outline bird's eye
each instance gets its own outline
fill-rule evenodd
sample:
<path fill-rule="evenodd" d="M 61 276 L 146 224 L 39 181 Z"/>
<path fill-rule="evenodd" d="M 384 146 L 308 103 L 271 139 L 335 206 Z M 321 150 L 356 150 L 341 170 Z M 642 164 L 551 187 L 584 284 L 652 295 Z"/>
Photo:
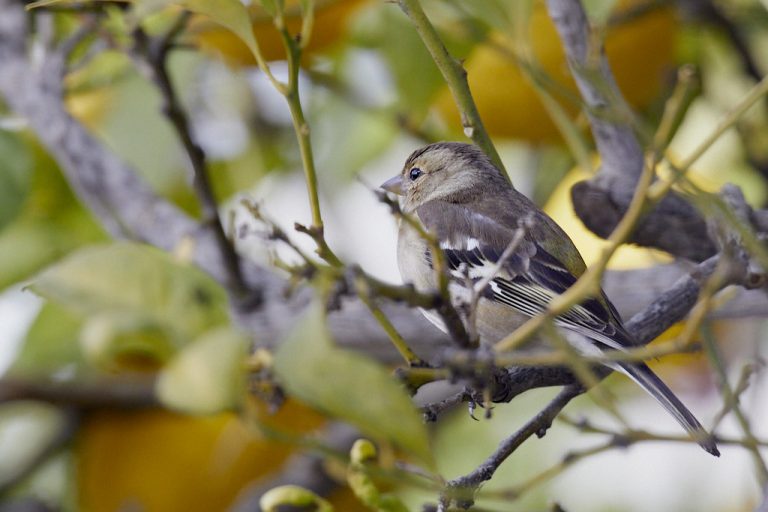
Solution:
<path fill-rule="evenodd" d="M 423 173 L 421 169 L 417 168 L 412 168 L 409 173 L 409 177 L 411 181 L 413 181 L 420 177 Z"/>

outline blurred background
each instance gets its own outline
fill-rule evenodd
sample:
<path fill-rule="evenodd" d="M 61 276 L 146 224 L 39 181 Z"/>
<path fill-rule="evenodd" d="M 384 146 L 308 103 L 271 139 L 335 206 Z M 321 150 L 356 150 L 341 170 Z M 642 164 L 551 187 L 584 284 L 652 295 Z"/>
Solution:
<path fill-rule="evenodd" d="M 27 510 L 146 511 L 248 509 L 248 490 L 268 482 L 298 448 L 247 428 L 234 413 L 193 416 L 166 410 L 140 388 L 129 402 L 92 389 L 72 403 L 34 399 L 37 382 L 56 386 L 159 372 L 180 347 L 169 348 L 163 334 L 92 317 L 91 312 L 44 300 L 27 288 L 39 273 L 74 251 L 109 240 L 96 217 L 78 202 L 57 166 L 13 112 L 3 108 L 0 127 L 0 367 L 9 390 L 0 394 L 0 511 L 35 505 Z M 339 256 L 388 281 L 400 282 L 395 262 L 396 222 L 370 190 L 398 171 L 411 151 L 431 140 L 465 140 L 451 95 L 414 29 L 396 4 L 377 0 L 318 0 L 312 37 L 302 61 L 301 96 L 312 132 L 327 239 Z M 423 1 L 424 7 L 454 56 L 463 60 L 475 101 L 516 187 L 543 206 L 569 233 L 589 264 L 605 242 L 587 231 L 572 211 L 569 188 L 592 175 L 599 166 L 559 42 L 541 1 Z M 171 76 L 190 118 L 193 135 L 209 157 L 211 182 L 225 218 L 246 235 L 237 237 L 238 250 L 259 262 L 295 258 L 288 250 L 265 243 L 257 225 L 239 203 L 243 197 L 258 200 L 267 215 L 291 234 L 293 222 L 311 222 L 300 157 L 287 107 L 236 36 L 203 16 L 194 16 L 170 59 Z M 684 158 L 768 70 L 768 3 L 757 0 L 592 0 L 584 2 L 595 26 L 605 35 L 606 51 L 617 81 L 647 137 L 652 135 L 681 65 L 690 63 L 698 73 L 699 84 L 670 148 L 673 157 Z M 556 502 L 569 511 L 752 511 L 763 496 L 751 453 L 742 447 L 724 445 L 719 460 L 684 442 L 640 442 L 628 448 L 601 451 L 538 480 L 531 479 L 561 462 L 566 454 L 600 445 L 606 438 L 557 421 L 544 439 L 528 441 L 484 488 L 487 510 L 547 510 Z M 163 195 L 194 216 L 200 214 L 185 153 L 161 109 L 157 88 L 140 74 L 124 50 L 125 20 L 139 15 L 148 33 L 164 31 L 179 11 L 163 5 L 136 15 L 139 4 L 104 6 L 100 31 L 87 41 L 90 54 L 65 77 L 69 111 Z M 711 192 L 728 182 L 738 184 L 753 207 L 764 207 L 768 198 L 768 111 L 764 100 L 722 136 L 694 166 L 690 179 Z M 448 479 L 470 471 L 507 435 L 529 418 L 556 390 L 536 390 L 494 408 L 492 420 L 476 421 L 462 408 L 433 427 L 433 449 L 441 474 Z M 764 367 L 766 325 L 761 317 L 708 321 L 707 331 L 716 341 L 732 387 L 748 367 L 757 369 L 740 401 L 757 439 L 768 439 L 768 406 Z M 723 406 L 715 372 L 705 354 L 666 357 L 652 365 L 708 427 Z M 603 385 L 619 396 L 618 406 L 631 427 L 664 434 L 678 434 L 677 426 L 658 405 L 621 376 L 611 376 Z M 256 2 L 247 2 L 257 40 L 278 79 L 288 76 L 283 45 L 266 12 Z M 305 406 L 291 402 L 273 417 L 262 404 L 262 417 L 277 429 L 315 433 L 327 420 Z M 641 268 L 671 261 L 667 254 L 623 246 L 610 263 L 613 269 Z M 565 417 L 618 429 L 614 419 L 584 395 L 566 408 Z M 50 12 L 60 36 L 75 30 L 90 14 L 64 9 Z M 394 484 L 390 487 L 414 510 L 435 498 L 434 491 Z M 740 438 L 744 431 L 732 413 L 717 427 L 720 436 Z M 333 496 L 339 510 L 366 510 L 342 490 Z M 298 2 L 286 1 L 292 31 L 300 28 Z M 313 241 L 296 233 L 294 242 L 311 253 Z M 577 153 L 587 156 L 588 168 L 577 165 Z"/>

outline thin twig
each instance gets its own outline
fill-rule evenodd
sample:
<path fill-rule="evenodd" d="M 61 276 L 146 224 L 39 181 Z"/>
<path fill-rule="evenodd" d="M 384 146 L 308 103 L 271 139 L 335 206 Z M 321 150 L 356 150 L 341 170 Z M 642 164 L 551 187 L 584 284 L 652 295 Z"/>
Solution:
<path fill-rule="evenodd" d="M 558 419 L 559 421 L 575 428 L 584 433 L 602 434 L 621 440 L 623 446 L 627 446 L 638 442 L 659 441 L 681 443 L 696 443 L 697 441 L 690 436 L 685 434 L 673 435 L 650 432 L 645 430 L 633 429 L 628 429 L 621 431 L 617 431 L 604 427 L 599 426 L 585 419 L 581 419 L 575 420 L 562 414 Z M 743 438 L 726 436 L 717 436 L 716 440 L 718 444 L 748 447 L 756 445 L 761 448 L 768 448 L 768 439 Z"/>
<path fill-rule="evenodd" d="M 358 295 L 388 335 L 393 344 L 405 361 L 410 366 L 420 366 L 424 364 L 423 360 L 416 355 L 385 314 L 384 314 L 376 303 L 376 298 L 371 292 L 371 288 L 365 278 L 360 276 L 358 271 L 354 273 L 358 274 L 352 278 Z"/>
<path fill-rule="evenodd" d="M 729 404 L 744 435 L 746 442 L 744 446 L 750 451 L 757 474 L 758 482 L 761 487 L 768 485 L 768 467 L 759 449 L 760 444 L 753 434 L 749 421 L 739 404 L 739 397 L 730 386 L 725 368 L 722 359 L 711 332 L 707 328 L 702 328 L 702 336 L 710 360 L 718 376 L 721 392 L 725 402 Z"/>
<path fill-rule="evenodd" d="M 227 236 L 219 214 L 218 205 L 212 191 L 206 157 L 205 153 L 198 143 L 193 140 L 188 118 L 177 96 L 167 69 L 168 56 L 175 38 L 184 28 L 189 18 L 189 13 L 185 12 L 180 15 L 172 28 L 160 39 L 150 39 L 142 28 L 137 28 L 133 34 L 135 43 L 134 52 L 146 64 L 145 68 L 160 92 L 163 102 L 162 111 L 171 123 L 189 159 L 194 175 L 194 189 L 200 201 L 204 222 L 210 226 L 218 243 L 225 267 L 228 273 L 229 288 L 238 298 L 244 298 L 248 291 L 240 267 L 240 259 L 231 240 Z"/>
<path fill-rule="evenodd" d="M 490 479 L 501 464 L 527 439 L 535 434 L 539 437 L 543 437 L 557 415 L 572 399 L 581 394 L 585 389 L 579 384 L 564 387 L 557 396 L 533 418 L 517 431 L 501 443 L 494 453 L 469 474 L 451 481 L 441 495 L 439 511 L 446 512 L 452 501 L 461 507 L 467 508 L 473 503 L 474 495 L 479 485 Z"/>

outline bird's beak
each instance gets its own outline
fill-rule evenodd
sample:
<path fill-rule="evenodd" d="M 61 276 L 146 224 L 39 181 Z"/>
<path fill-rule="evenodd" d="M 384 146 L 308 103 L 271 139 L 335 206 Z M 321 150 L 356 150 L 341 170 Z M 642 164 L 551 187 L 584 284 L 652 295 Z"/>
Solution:
<path fill-rule="evenodd" d="M 398 195 L 405 195 L 402 187 L 403 183 L 401 175 L 397 175 L 389 179 L 380 185 L 380 188 Z"/>

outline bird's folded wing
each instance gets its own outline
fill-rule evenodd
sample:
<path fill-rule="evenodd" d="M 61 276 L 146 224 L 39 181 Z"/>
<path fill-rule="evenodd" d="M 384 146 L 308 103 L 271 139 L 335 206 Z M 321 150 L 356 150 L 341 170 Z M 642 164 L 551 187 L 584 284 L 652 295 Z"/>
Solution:
<path fill-rule="evenodd" d="M 451 220 L 451 215 L 438 217 L 420 216 L 430 231 L 437 234 L 451 276 L 459 283 L 487 283 L 483 289 L 478 291 L 484 298 L 506 305 L 525 315 L 534 316 L 544 312 L 552 300 L 573 285 L 577 279 L 560 261 L 528 236 L 524 236 L 510 255 L 504 253 L 514 240 L 516 229 L 504 226 L 489 217 L 472 212 L 465 212 L 461 219 L 453 219 L 461 229 L 449 230 L 436 224 Z M 621 325 L 620 317 L 608 300 L 604 297 L 587 299 L 555 318 L 555 324 L 583 335 L 608 347 L 621 350 L 632 344 L 629 336 Z M 428 249 L 425 256 L 431 267 L 432 259 Z M 460 214 L 454 211 L 453 216 Z"/>

